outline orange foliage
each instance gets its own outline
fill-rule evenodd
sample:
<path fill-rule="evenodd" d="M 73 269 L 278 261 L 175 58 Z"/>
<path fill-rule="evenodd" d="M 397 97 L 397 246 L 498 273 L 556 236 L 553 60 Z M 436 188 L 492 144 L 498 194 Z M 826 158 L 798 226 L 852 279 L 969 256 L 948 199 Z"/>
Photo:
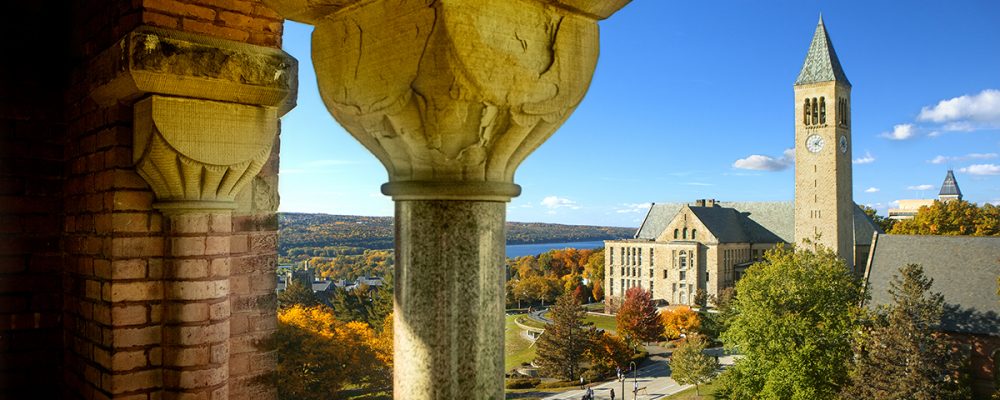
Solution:
<path fill-rule="evenodd" d="M 668 339 L 672 340 L 680 338 L 681 334 L 687 335 L 697 332 L 700 327 L 700 319 L 697 313 L 688 307 L 679 307 L 677 308 L 661 311 L 661 317 L 663 321 L 664 329 L 664 334 Z"/>

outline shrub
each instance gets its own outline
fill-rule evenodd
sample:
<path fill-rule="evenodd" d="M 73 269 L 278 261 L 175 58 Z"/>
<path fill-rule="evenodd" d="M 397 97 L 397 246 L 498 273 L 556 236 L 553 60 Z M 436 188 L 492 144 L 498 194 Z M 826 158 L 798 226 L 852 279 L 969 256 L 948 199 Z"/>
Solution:
<path fill-rule="evenodd" d="M 507 379 L 505 382 L 505 389 L 522 389 L 533 388 L 539 385 L 541 379 L 533 378 L 521 378 L 517 379 Z"/>

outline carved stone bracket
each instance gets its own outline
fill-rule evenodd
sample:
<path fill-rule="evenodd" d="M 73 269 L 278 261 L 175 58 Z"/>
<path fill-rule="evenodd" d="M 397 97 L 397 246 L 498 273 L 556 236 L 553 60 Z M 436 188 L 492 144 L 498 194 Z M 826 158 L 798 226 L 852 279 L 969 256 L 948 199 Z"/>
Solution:
<path fill-rule="evenodd" d="M 277 131 L 277 109 L 221 102 L 159 96 L 155 95 L 134 104 L 134 158 L 139 173 L 151 185 L 159 201 L 158 208 L 167 209 L 180 205 L 175 202 L 184 201 L 183 208 L 235 208 L 234 198 L 240 190 L 253 179 L 267 160 Z"/>
<path fill-rule="evenodd" d="M 315 24 L 312 53 L 321 95 L 331 114 L 386 167 L 390 181 L 382 191 L 398 200 L 455 199 L 506 201 L 520 193 L 512 178 L 518 165 L 563 123 L 581 101 L 591 80 L 598 54 L 598 28 L 595 22 L 625 5 L 627 1 L 456 0 L 428 1 L 421 0 L 353 2 L 339 1 L 272 1 L 267 3 L 287 16 Z"/>

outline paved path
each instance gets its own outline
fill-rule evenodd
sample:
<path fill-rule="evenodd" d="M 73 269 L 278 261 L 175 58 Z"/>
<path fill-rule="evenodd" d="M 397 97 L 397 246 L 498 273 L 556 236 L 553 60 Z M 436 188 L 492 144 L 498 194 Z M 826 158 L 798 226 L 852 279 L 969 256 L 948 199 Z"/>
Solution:
<path fill-rule="evenodd" d="M 657 354 L 649 356 L 651 363 L 637 370 L 637 385 L 639 389 L 638 396 L 634 399 L 643 400 L 660 399 L 687 389 L 693 385 L 680 385 L 670 377 L 670 372 L 665 355 L 661 348 L 659 353 L 656 348 L 647 348 Z M 625 382 L 626 397 L 622 398 L 622 382 L 617 380 L 598 384 L 592 386 L 595 394 L 595 399 L 603 400 L 610 399 L 610 390 L 614 388 L 616 400 L 633 399 L 634 380 L 630 371 Z M 577 389 L 556 394 L 545 398 L 550 400 L 581 399 L 584 393 L 583 389 Z M 731 365 L 733 361 L 732 356 L 720 356 L 720 363 L 724 366 Z M 721 354 L 721 349 L 710 349 L 709 352 Z"/>

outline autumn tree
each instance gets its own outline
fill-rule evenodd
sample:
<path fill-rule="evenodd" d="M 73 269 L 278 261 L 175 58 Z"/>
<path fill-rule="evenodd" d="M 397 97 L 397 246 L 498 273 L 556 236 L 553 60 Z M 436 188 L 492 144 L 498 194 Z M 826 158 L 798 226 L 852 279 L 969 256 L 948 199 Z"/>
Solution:
<path fill-rule="evenodd" d="M 672 340 L 680 338 L 682 334 L 686 336 L 698 332 L 701 324 L 699 314 L 695 312 L 689 307 L 677 307 L 675 308 L 666 310 L 660 313 L 664 328 L 663 334 L 666 338 Z"/>
<path fill-rule="evenodd" d="M 576 380 L 580 371 L 579 363 L 584 360 L 585 352 L 591 348 L 593 340 L 596 334 L 592 324 L 584 322 L 586 312 L 577 299 L 570 292 L 559 297 L 547 316 L 552 320 L 536 342 L 537 352 L 535 362 L 539 367 L 541 373 L 547 376 L 556 377 L 566 380 Z"/>
<path fill-rule="evenodd" d="M 707 347 L 707 340 L 701 335 L 694 334 L 686 337 L 672 353 L 670 364 L 672 378 L 680 384 L 694 384 L 696 388 L 696 394 L 700 396 L 699 385 L 710 381 L 715 375 L 718 368 L 718 364 L 715 358 L 704 353 Z"/>
<path fill-rule="evenodd" d="M 372 313 L 373 303 L 370 296 L 370 287 L 364 283 L 351 289 L 343 289 L 337 288 L 333 289 L 330 300 L 334 312 L 337 318 L 342 321 L 355 321 L 368 323 L 372 323 Z"/>
<path fill-rule="evenodd" d="M 281 383 L 276 385 L 279 397 L 304 400 L 336 398 L 338 391 L 348 384 L 369 388 L 385 388 L 391 381 L 391 346 L 387 348 L 366 323 L 357 322 L 342 323 L 336 319 L 330 309 L 323 306 L 309 307 L 296 305 L 278 312 L 278 328 L 268 343 L 276 350 L 277 364 L 273 376 Z"/>
<path fill-rule="evenodd" d="M 986 204 L 981 207 L 963 200 L 956 200 L 946 202 L 936 201 L 930 206 L 923 206 L 912 219 L 898 221 L 889 233 L 895 234 L 948 235 L 1000 236 L 1000 208 L 991 204 Z"/>
<path fill-rule="evenodd" d="M 602 332 L 597 332 L 592 345 L 586 352 L 586 358 L 591 362 L 592 368 L 597 376 L 607 376 L 617 369 L 625 370 L 631 358 L 633 352 L 622 337 L 604 331 Z"/>
<path fill-rule="evenodd" d="M 857 329 L 857 316 L 862 293 L 860 285 L 840 258 L 830 250 L 819 246 L 818 250 L 802 249 L 795 251 L 783 248 L 767 251 L 764 262 L 752 265 L 736 286 L 737 295 L 733 303 L 733 316 L 726 331 L 722 335 L 722 340 L 729 349 L 737 349 L 745 356 L 724 372 L 719 395 L 734 399 L 833 399 L 847 380 L 847 361 L 851 354 L 850 334 Z"/>
<path fill-rule="evenodd" d="M 292 279 L 287 282 L 285 289 L 277 295 L 278 302 L 280 308 L 284 308 L 291 307 L 295 305 L 300 305 L 306 307 L 311 307 L 320 305 L 322 300 L 313 292 L 311 287 L 295 279 Z"/>
<path fill-rule="evenodd" d="M 639 287 L 632 287 L 626 293 L 625 300 L 618 310 L 616 318 L 619 333 L 624 335 L 627 341 L 634 345 L 640 342 L 646 342 L 658 340 L 664 332 L 663 324 L 658 311 L 651 297 L 651 293 Z"/>
<path fill-rule="evenodd" d="M 944 309 L 944 300 L 942 294 L 930 292 L 934 280 L 925 276 L 920 266 L 911 264 L 903 266 L 890 284 L 889 292 L 893 301 L 891 305 L 876 310 L 870 324 L 862 329 L 855 341 L 853 362 L 851 366 L 850 380 L 843 393 L 845 399 L 910 399 L 919 400 L 967 398 L 969 394 L 963 390 L 955 373 L 961 369 L 962 361 L 950 348 L 950 343 L 933 329 L 940 324 Z"/>

